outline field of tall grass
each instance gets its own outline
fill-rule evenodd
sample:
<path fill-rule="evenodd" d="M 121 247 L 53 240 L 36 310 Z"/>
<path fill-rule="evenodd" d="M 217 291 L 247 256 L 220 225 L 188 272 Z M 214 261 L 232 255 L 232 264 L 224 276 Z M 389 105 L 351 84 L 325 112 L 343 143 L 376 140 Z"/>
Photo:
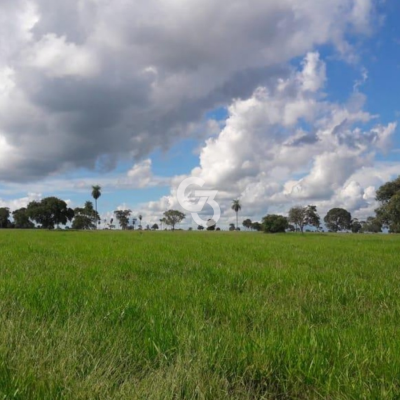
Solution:
<path fill-rule="evenodd" d="M 188 232 L 120 232 L 16 231 L 0 231 L 0 399 L 339 399 L 400 399 L 400 236 L 360 235 L 296 234 L 268 235 L 260 233 Z"/>

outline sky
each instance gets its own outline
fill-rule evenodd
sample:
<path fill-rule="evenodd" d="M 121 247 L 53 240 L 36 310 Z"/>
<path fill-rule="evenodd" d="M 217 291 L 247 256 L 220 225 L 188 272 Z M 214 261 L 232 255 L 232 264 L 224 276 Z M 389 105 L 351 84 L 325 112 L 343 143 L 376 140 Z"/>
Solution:
<path fill-rule="evenodd" d="M 400 136 L 398 124 L 400 117 L 400 2 L 393 0 L 169 0 L 58 0 L 2 0 L 0 4 L 0 206 L 14 210 L 47 196 L 58 196 L 74 208 L 91 199 L 91 185 L 99 184 L 103 189 L 98 205 L 102 220 L 109 220 L 117 209 L 131 209 L 133 216 L 143 215 L 144 225 L 157 223 L 167 209 L 182 209 L 176 197 L 178 185 L 187 177 L 201 178 L 207 188 L 219 191 L 216 198 L 222 213 L 218 225 L 225 230 L 236 217 L 230 206 L 234 198 L 241 201 L 240 221 L 249 218 L 255 221 L 271 213 L 286 215 L 291 206 L 316 204 L 321 217 L 332 207 L 344 207 L 359 219 L 375 214 L 375 192 L 380 185 L 400 175 Z M 213 213 L 207 205 L 201 213 L 205 219 Z M 195 226 L 188 212 L 184 227 Z"/>

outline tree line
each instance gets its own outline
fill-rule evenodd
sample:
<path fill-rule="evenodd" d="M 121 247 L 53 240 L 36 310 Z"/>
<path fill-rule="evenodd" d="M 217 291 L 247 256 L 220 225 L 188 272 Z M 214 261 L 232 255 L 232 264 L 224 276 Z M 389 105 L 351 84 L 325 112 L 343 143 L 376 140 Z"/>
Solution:
<path fill-rule="evenodd" d="M 92 187 L 91 194 L 95 202 L 95 206 L 91 201 L 86 201 L 83 207 L 69 208 L 66 202 L 56 197 L 47 197 L 39 201 L 31 201 L 28 205 L 12 212 L 6 207 L 0 208 L 0 228 L 32 229 L 36 228 L 53 229 L 61 225 L 65 225 L 71 222 L 71 228 L 79 230 L 91 230 L 96 229 L 100 223 L 100 217 L 97 208 L 97 202 L 101 195 L 101 187 L 97 185 Z M 376 199 L 380 205 L 375 211 L 375 215 L 361 221 L 352 217 L 350 212 L 342 208 L 331 208 L 323 219 L 326 228 L 332 232 L 348 231 L 364 233 L 368 232 L 375 233 L 381 232 L 385 227 L 391 233 L 400 233 L 400 177 L 383 185 L 377 190 Z M 295 232 L 303 232 L 311 228 L 322 232 L 321 219 L 314 204 L 307 206 L 295 206 L 290 209 L 287 217 L 273 214 L 265 216 L 261 222 L 253 222 L 249 219 L 243 220 L 243 227 L 252 230 L 273 233 L 290 231 Z M 142 222 L 142 215 L 131 219 L 132 210 L 115 210 L 114 215 L 122 230 L 135 229 L 136 223 L 139 219 L 138 229 L 143 229 Z M 168 210 L 163 213 L 163 217 L 159 220 L 161 227 L 169 226 L 173 229 L 186 218 L 185 214 L 177 210 Z M 229 227 L 231 231 L 240 230 L 238 217 L 242 207 L 240 200 L 236 199 L 232 203 L 231 209 L 236 213 L 236 226 L 232 222 Z M 199 225 L 197 230 L 220 230 L 213 219 L 209 219 L 206 227 Z M 109 222 L 104 221 L 108 229 L 115 228 L 113 217 Z M 151 226 L 147 225 L 145 229 L 161 229 L 157 222 Z"/>
<path fill-rule="evenodd" d="M 375 216 L 371 216 L 363 220 L 353 219 L 350 212 L 342 208 L 331 208 L 323 219 L 325 225 L 329 232 L 333 232 L 350 231 L 354 233 L 381 233 L 383 229 L 387 229 L 389 233 L 400 233 L 400 177 L 383 185 L 377 190 L 376 199 L 380 205 L 375 211 Z M 254 223 L 249 219 L 243 221 L 243 226 L 249 229 L 262 230 L 266 232 L 273 233 L 291 231 L 296 231 L 303 232 L 306 227 L 312 227 L 318 231 L 323 231 L 321 224 L 321 219 L 317 211 L 317 207 L 313 205 L 306 206 L 295 206 L 290 209 L 287 217 L 279 215 L 268 215 L 264 217 L 261 223 Z M 233 230 L 232 223 L 230 229 Z"/>

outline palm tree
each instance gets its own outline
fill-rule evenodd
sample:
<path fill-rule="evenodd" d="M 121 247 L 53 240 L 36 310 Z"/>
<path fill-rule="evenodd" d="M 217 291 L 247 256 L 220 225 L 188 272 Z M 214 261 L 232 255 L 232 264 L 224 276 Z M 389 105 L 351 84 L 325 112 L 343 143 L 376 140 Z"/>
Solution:
<path fill-rule="evenodd" d="M 140 227 L 142 227 L 142 215 L 140 215 L 138 216 L 140 223 Z"/>
<path fill-rule="evenodd" d="M 235 199 L 237 200 L 233 200 L 232 204 L 231 209 L 235 211 L 236 215 L 236 229 L 238 229 L 238 213 L 241 209 L 241 205 L 239 199 Z"/>
<path fill-rule="evenodd" d="M 94 197 L 95 202 L 95 206 L 96 214 L 97 216 L 97 199 L 100 198 L 101 194 L 101 190 L 102 190 L 100 186 L 99 185 L 95 185 L 93 186 L 92 187 L 92 194 L 91 192 L 93 199 Z M 97 222 L 96 220 L 96 230 L 97 228 L 98 220 Z"/>

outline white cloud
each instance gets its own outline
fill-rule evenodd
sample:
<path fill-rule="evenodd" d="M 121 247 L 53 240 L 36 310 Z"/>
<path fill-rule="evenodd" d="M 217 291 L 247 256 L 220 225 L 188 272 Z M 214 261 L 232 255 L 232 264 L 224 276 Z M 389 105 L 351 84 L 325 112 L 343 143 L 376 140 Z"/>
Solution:
<path fill-rule="evenodd" d="M 0 207 L 6 207 L 10 209 L 10 211 L 13 211 L 20 208 L 25 207 L 32 201 L 40 201 L 42 197 L 43 196 L 39 193 L 27 193 L 29 194 L 25 197 L 8 200 L 5 200 L 0 198 Z"/>
<path fill-rule="evenodd" d="M 245 215 L 259 218 L 269 212 L 284 213 L 295 204 L 316 204 L 323 215 L 330 207 L 338 206 L 347 208 L 356 215 L 365 216 L 376 208 L 375 189 L 394 177 L 399 164 L 379 166 L 375 160 L 377 152 L 386 150 L 396 129 L 396 122 L 385 126 L 378 124 L 367 129 L 365 124 L 371 124 L 376 117 L 363 110 L 364 99 L 358 92 L 363 101 L 353 99 L 346 104 L 330 103 L 324 99 L 325 66 L 316 53 L 305 56 L 302 72 L 294 72 L 285 80 L 279 80 L 274 88 L 259 87 L 249 99 L 235 100 L 229 108 L 229 115 L 224 126 L 218 135 L 207 140 L 200 152 L 200 165 L 192 171 L 192 175 L 202 177 L 208 186 L 220 191 L 218 198 L 223 210 L 223 224 L 235 216 L 230 210 L 230 202 L 235 198 L 241 198 Z M 171 195 L 168 199 L 169 203 L 176 206 L 175 192 L 181 178 L 172 181 Z M 161 211 L 165 206 L 165 197 L 156 208 L 153 201 L 151 209 Z M 302 126 L 304 120 L 308 121 L 309 128 Z"/>
<path fill-rule="evenodd" d="M 7 84 L 8 95 L 1 98 L 0 130 L 9 144 L 15 148 L 15 154 L 6 155 L 5 167 L 0 167 L 0 181 L 28 181 L 75 168 L 96 168 L 100 163 L 104 169 L 112 170 L 120 157 L 132 154 L 140 161 L 157 148 L 167 149 L 178 140 L 195 134 L 193 128 L 208 111 L 231 102 L 232 98 L 248 98 L 257 86 L 267 87 L 279 76 L 285 83 L 286 63 L 320 46 L 333 44 L 340 52 L 352 53 L 346 38 L 349 33 L 368 32 L 375 0 L 332 0 L 328 2 L 317 0 L 254 0 L 250 2 L 223 0 L 216 2 L 212 0 L 149 0 L 145 2 L 103 1 L 3 0 L 0 18 L 0 70 L 13 70 L 12 85 Z M 305 91 L 317 92 L 325 80 L 325 66 L 319 62 L 317 53 L 310 52 L 300 79 Z M 285 108 L 284 127 L 293 125 L 299 117 L 313 118 L 313 100 L 302 98 Z M 272 108 L 268 118 L 282 122 L 276 113 L 280 105 L 270 104 Z M 282 92 L 290 91 L 290 87 L 281 87 Z M 258 96 L 269 96 L 268 89 Z M 249 102 L 259 101 L 255 96 Z M 258 118 L 252 108 L 253 118 Z"/>

